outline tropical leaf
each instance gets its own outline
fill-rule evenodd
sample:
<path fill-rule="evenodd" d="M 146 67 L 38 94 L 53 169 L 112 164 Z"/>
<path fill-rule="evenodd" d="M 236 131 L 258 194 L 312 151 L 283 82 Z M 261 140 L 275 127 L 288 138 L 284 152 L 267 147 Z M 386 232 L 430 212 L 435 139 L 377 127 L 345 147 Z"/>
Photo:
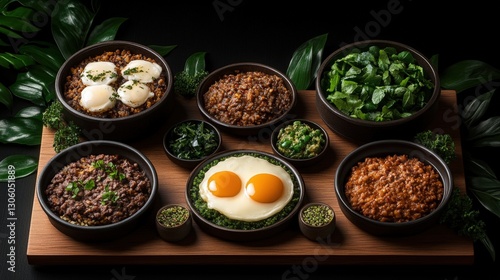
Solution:
<path fill-rule="evenodd" d="M 492 97 L 495 90 L 490 91 L 482 94 L 476 97 L 469 102 L 465 107 L 461 114 L 464 125 L 469 129 L 473 125 L 481 120 L 481 119 L 486 113 L 488 109 Z"/>
<path fill-rule="evenodd" d="M 459 93 L 465 90 L 500 78 L 500 70 L 482 61 L 476 60 L 464 60 L 453 64 L 444 70 L 440 77 L 441 87 L 447 89 L 452 89 Z"/>
<path fill-rule="evenodd" d="M 6 16 L 0 15 L 0 25 L 2 25 L 13 30 L 22 32 L 31 33 L 37 32 L 41 29 L 28 22 L 30 20 L 17 17 Z"/>
<path fill-rule="evenodd" d="M 0 182 L 6 182 L 10 179 L 9 176 L 11 173 L 14 177 L 14 179 L 17 179 L 25 177 L 33 173 L 37 170 L 38 165 L 37 160 L 35 157 L 27 155 L 11 155 L 6 157 L 0 161 Z"/>
<path fill-rule="evenodd" d="M 0 102 L 9 108 L 12 108 L 13 102 L 13 96 L 9 89 L 6 87 L 1 83 L 0 84 Z"/>
<path fill-rule="evenodd" d="M 0 143 L 8 143 L 26 145 L 38 145 L 41 143 L 41 139 L 42 127 L 43 125 L 41 121 L 35 118 L 25 118 L 13 117 L 0 120 Z"/>
<path fill-rule="evenodd" d="M 14 117 L 27 118 L 34 118 L 39 120 L 42 121 L 43 108 L 39 106 L 31 106 L 23 108 L 16 113 Z"/>
<path fill-rule="evenodd" d="M 19 70 L 34 64 L 36 62 L 31 57 L 26 55 L 20 54 L 14 54 L 7 52 L 3 52 L 5 53 L 0 53 L 0 66 L 4 67 L 5 68 L 9 68 L 9 65 L 13 67 L 15 68 L 13 69 Z"/>
<path fill-rule="evenodd" d="M 113 18 L 109 18 L 102 23 L 94 28 L 90 34 L 86 45 L 92 45 L 101 42 L 110 40 L 114 40 L 121 24 L 127 20 L 126 18 L 117 17 Z"/>
<path fill-rule="evenodd" d="M 200 72 L 204 71 L 206 70 L 206 66 L 205 59 L 206 52 L 196 52 L 191 55 L 187 58 L 184 66 L 184 70 L 189 76 L 193 76 Z"/>
<path fill-rule="evenodd" d="M 293 54 L 286 72 L 286 74 L 293 82 L 298 90 L 304 90 L 309 88 L 316 77 L 317 71 L 322 61 L 322 55 L 324 47 L 325 46 L 328 34 L 322 34 L 305 42 L 297 48 Z"/>
<path fill-rule="evenodd" d="M 20 53 L 27 55 L 31 57 L 38 63 L 49 68 L 55 73 L 57 72 L 65 60 L 61 53 L 55 44 L 46 42 L 35 41 L 37 42 L 31 42 L 20 47 L 19 49 Z"/>
<path fill-rule="evenodd" d="M 149 45 L 149 47 L 159 53 L 160 55 L 165 56 L 171 52 L 171 51 L 177 47 L 177 45 L 164 46 L 158 45 Z"/>
<path fill-rule="evenodd" d="M 472 176 L 468 178 L 468 188 L 481 204 L 483 207 L 500 218 L 500 182 L 499 180 L 483 177 Z"/>
<path fill-rule="evenodd" d="M 16 81 L 10 87 L 11 92 L 16 96 L 20 98 L 28 100 L 32 102 L 36 105 L 45 106 L 47 101 L 52 99 L 54 95 L 54 78 L 53 74 L 41 65 L 36 65 L 38 66 L 31 67 L 30 71 L 23 73 L 18 74 Z"/>
<path fill-rule="evenodd" d="M 76 0 L 66 0 L 64 8 L 55 9 L 52 15 L 51 28 L 54 39 L 64 58 L 67 59 L 73 54 L 85 46 L 86 39 L 94 18 L 95 14 L 90 11 L 84 4 Z"/>

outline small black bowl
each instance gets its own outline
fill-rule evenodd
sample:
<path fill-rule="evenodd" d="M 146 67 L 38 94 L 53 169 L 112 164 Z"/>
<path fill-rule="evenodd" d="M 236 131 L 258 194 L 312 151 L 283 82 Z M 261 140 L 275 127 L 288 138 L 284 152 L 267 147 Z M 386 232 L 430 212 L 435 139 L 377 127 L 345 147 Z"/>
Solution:
<path fill-rule="evenodd" d="M 47 164 L 40 173 L 37 180 L 36 189 L 37 199 L 52 225 L 61 232 L 77 240 L 86 241 L 106 241 L 119 238 L 125 235 L 137 227 L 147 218 L 157 197 L 158 189 L 158 180 L 156 171 L 154 166 L 146 156 L 136 149 L 123 143 L 107 140 L 96 140 L 83 142 L 70 147 L 62 151 L 49 160 Z M 136 212 L 130 216 L 118 222 L 110 224 L 97 226 L 84 226 L 71 223 L 61 218 L 51 210 L 45 192 L 52 179 L 63 167 L 84 157 L 93 154 L 117 154 L 138 164 L 140 168 L 144 171 L 151 184 L 151 192 L 149 197 L 143 206 Z"/>
<path fill-rule="evenodd" d="M 187 168 L 193 168 L 201 162 L 206 158 L 210 156 L 219 151 L 222 145 L 222 137 L 219 131 L 215 126 L 210 123 L 206 121 L 194 119 L 187 120 L 181 121 L 173 125 L 164 135 L 162 144 L 165 152 L 168 158 L 173 162 L 182 167 Z M 211 149 L 206 151 L 206 152 L 203 156 L 195 158 L 186 158 L 180 157 L 174 153 L 170 144 L 172 140 L 174 141 L 183 135 L 176 134 L 175 129 L 183 125 L 190 125 L 195 126 L 199 129 L 203 124 L 203 129 L 208 133 L 212 133 L 216 142 L 216 146 Z"/>
<path fill-rule="evenodd" d="M 410 141 L 389 139 L 371 142 L 358 147 L 350 153 L 342 160 L 337 169 L 335 176 L 335 193 L 338 200 L 340 208 L 343 213 L 354 225 L 367 232 L 376 235 L 392 236 L 416 234 L 436 224 L 451 197 L 453 186 L 453 179 L 451 171 L 448 166 L 436 153 L 425 147 Z M 364 161 L 368 157 L 384 157 L 393 155 L 406 155 L 410 158 L 416 158 L 427 165 L 431 165 L 436 172 L 438 173 L 444 187 L 442 198 L 440 202 L 434 210 L 426 215 L 414 220 L 403 222 L 384 222 L 367 217 L 353 209 L 345 193 L 345 185 L 351 173 L 352 168 L 360 162 Z"/>
<path fill-rule="evenodd" d="M 329 145 L 329 137 L 327 131 L 319 124 L 309 120 L 303 119 L 294 119 L 285 122 L 276 127 L 273 131 L 271 138 L 271 144 L 273 151 L 276 155 L 280 156 L 294 165 L 294 166 L 299 167 L 309 166 L 314 164 L 318 162 L 324 158 L 327 152 Z M 281 152 L 279 146 L 278 139 L 281 130 L 289 126 L 292 126 L 296 121 L 303 125 L 306 125 L 312 129 L 319 132 L 324 140 L 320 148 L 315 156 L 308 157 L 288 156 Z"/>
<path fill-rule="evenodd" d="M 169 65 L 163 56 L 147 46 L 128 41 L 116 41 L 112 40 L 103 42 L 88 46 L 78 51 L 66 60 L 57 73 L 55 81 L 56 98 L 62 103 L 64 116 L 67 121 L 72 121 L 83 130 L 82 135 L 89 140 L 100 140 L 131 141 L 143 138 L 155 131 L 158 127 L 156 124 L 158 120 L 163 120 L 168 117 L 174 102 L 173 85 L 173 74 Z M 166 85 L 166 89 L 162 97 L 150 107 L 140 112 L 127 116 L 113 118 L 95 117 L 80 111 L 70 106 L 64 95 L 66 79 L 71 73 L 71 69 L 87 58 L 101 55 L 106 51 L 127 50 L 134 54 L 140 54 L 153 59 L 162 67 L 164 78 Z"/>
<path fill-rule="evenodd" d="M 277 124 L 290 117 L 288 116 L 294 108 L 297 101 L 298 92 L 294 84 L 286 75 L 274 68 L 260 63 L 243 62 L 241 63 L 236 63 L 221 67 L 211 72 L 200 84 L 197 89 L 196 97 L 199 110 L 204 118 L 212 123 L 222 130 L 230 134 L 243 136 L 256 135 L 263 130 L 271 131 Z M 254 125 L 250 125 L 244 126 L 226 123 L 218 119 L 209 113 L 205 107 L 204 95 L 212 85 L 221 79 L 226 75 L 233 75 L 239 73 L 252 72 L 256 71 L 271 75 L 274 75 L 282 79 L 285 87 L 291 94 L 291 99 L 288 106 L 281 115 L 265 123 Z"/>

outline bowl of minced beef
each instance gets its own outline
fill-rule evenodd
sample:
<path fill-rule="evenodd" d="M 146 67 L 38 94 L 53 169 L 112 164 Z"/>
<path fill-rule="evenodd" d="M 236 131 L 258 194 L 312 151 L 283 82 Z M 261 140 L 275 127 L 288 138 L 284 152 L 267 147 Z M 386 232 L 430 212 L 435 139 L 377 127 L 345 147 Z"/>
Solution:
<path fill-rule="evenodd" d="M 260 137 L 270 135 L 275 127 L 282 122 L 295 117 L 294 108 L 297 101 L 297 90 L 294 84 L 287 76 L 277 69 L 267 65 L 251 62 L 241 62 L 227 65 L 212 71 L 198 86 L 196 95 L 198 108 L 203 117 L 222 130 L 234 135 Z"/>
<path fill-rule="evenodd" d="M 63 233 L 75 239 L 86 241 L 94 241 L 118 239 L 136 228 L 148 216 L 157 196 L 158 184 L 157 173 L 153 165 L 146 156 L 131 146 L 118 142 L 106 140 L 96 140 L 83 142 L 66 149 L 51 158 L 39 175 L 36 187 L 38 201 L 53 226 Z"/>

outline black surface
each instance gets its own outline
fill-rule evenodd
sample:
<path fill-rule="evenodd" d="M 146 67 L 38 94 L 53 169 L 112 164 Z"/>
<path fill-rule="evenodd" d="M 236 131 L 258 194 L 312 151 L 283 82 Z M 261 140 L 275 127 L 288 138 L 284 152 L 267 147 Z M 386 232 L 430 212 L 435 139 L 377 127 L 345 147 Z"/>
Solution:
<path fill-rule="evenodd" d="M 391 0 L 363 2 L 359 1 L 329 2 L 314 0 L 293 2 L 239 1 L 216 0 L 199 3 L 192 1 L 165 2 L 160 8 L 157 1 L 144 0 L 130 4 L 125 1 L 104 1 L 95 22 L 100 23 L 103 19 L 116 16 L 128 18 L 120 29 L 117 39 L 130 40 L 145 44 L 178 45 L 166 58 L 174 72 L 180 71 L 187 56 L 198 51 L 207 51 L 207 69 L 211 70 L 230 63 L 245 61 L 265 63 L 284 71 L 295 49 L 303 42 L 315 36 L 328 33 L 328 39 L 323 58 L 342 44 L 366 38 L 392 39 L 412 46 L 427 56 L 439 55 L 439 69 L 464 59 L 479 59 L 500 68 L 500 57 L 497 53 L 498 25 L 497 11 L 490 2 L 482 1 L 467 2 L 461 5 L 456 2 L 441 3 L 434 1 L 399 1 Z M 253 266 L 251 257 L 245 266 L 209 266 L 205 265 L 179 266 L 86 266 L 73 266 L 33 267 L 27 263 L 26 252 L 34 191 L 35 179 L 34 175 L 15 181 L 16 188 L 15 272 L 8 271 L 10 255 L 9 232 L 7 225 L 7 190 L 5 182 L 0 184 L 0 253 L 0 279 L 179 279 L 211 279 L 228 278 L 251 279 L 259 278 L 268 279 L 491 279 L 500 279 L 498 261 L 493 263 L 484 248 L 479 243 L 475 248 L 476 261 L 473 266 L 378 266 L 322 266 L 320 256 L 305 259 L 301 264 L 280 266 Z M 13 154 L 25 153 L 38 157 L 39 146 L 0 145 L 0 158 Z M 483 213 L 498 254 L 499 220 L 488 213 Z M 14 112 L 27 104 L 17 100 Z M 2 106 L 0 113 L 2 117 L 11 114 Z"/>

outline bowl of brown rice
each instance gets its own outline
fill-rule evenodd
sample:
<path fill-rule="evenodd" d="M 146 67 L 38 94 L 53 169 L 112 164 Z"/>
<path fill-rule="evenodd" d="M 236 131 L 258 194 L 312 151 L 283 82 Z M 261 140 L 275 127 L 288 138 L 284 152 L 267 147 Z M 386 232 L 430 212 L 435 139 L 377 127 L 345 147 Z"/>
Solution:
<path fill-rule="evenodd" d="M 270 135 L 275 127 L 284 120 L 294 118 L 293 110 L 297 101 L 297 91 L 295 86 L 289 78 L 277 69 L 260 63 L 243 62 L 226 65 L 213 71 L 200 83 L 197 89 L 197 105 L 203 117 L 222 130 L 235 135 L 252 136 Z"/>
<path fill-rule="evenodd" d="M 154 166 L 146 156 L 136 149 L 123 143 L 107 140 L 95 140 L 80 143 L 64 150 L 52 157 L 41 171 L 38 177 L 36 185 L 36 195 L 41 208 L 46 214 L 51 224 L 58 230 L 74 239 L 82 241 L 107 241 L 121 238 L 142 224 L 145 224 L 151 210 L 156 202 L 158 189 L 158 180 L 156 171 Z"/>
<path fill-rule="evenodd" d="M 389 139 L 371 142 L 358 147 L 348 154 L 340 163 L 335 174 L 335 192 L 342 212 L 353 224 L 365 231 L 375 235 L 403 235 L 416 234 L 425 230 L 438 222 L 439 218 L 451 196 L 453 185 L 453 179 L 452 174 L 448 166 L 436 153 L 421 145 L 410 141 Z"/>
<path fill-rule="evenodd" d="M 112 41 L 98 43 L 82 48 L 66 60 L 57 73 L 55 90 L 58 99 L 63 105 L 64 120 L 73 122 L 83 130 L 82 135 L 89 140 L 135 140 L 144 137 L 157 129 L 156 123 L 168 117 L 173 101 L 173 76 L 170 67 L 165 58 L 150 47 L 129 41 Z"/>

